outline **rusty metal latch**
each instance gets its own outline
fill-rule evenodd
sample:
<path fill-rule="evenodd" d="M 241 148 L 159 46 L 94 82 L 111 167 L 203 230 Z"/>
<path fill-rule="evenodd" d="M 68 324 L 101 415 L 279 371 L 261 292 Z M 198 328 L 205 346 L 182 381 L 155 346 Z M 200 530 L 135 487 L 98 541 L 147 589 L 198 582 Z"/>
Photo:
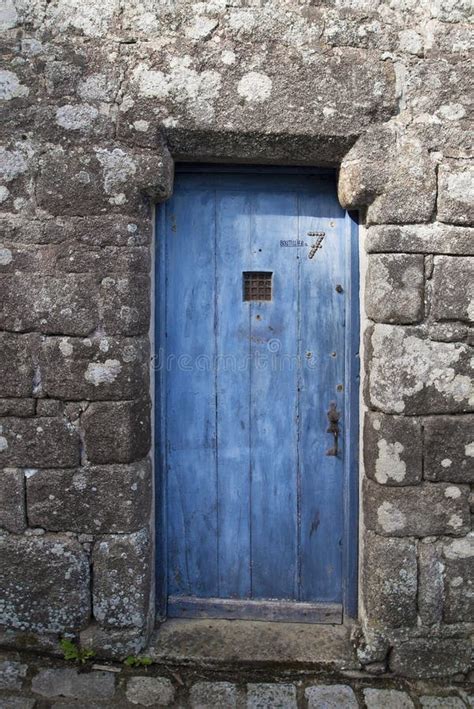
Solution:
<path fill-rule="evenodd" d="M 326 455 L 331 456 L 337 456 L 339 451 L 338 445 L 338 441 L 340 432 L 339 421 L 342 413 L 337 410 L 336 402 L 332 401 L 329 405 L 329 409 L 327 412 L 327 416 L 329 423 L 329 425 L 327 429 L 327 433 L 332 433 L 334 437 L 334 446 L 326 451 Z"/>

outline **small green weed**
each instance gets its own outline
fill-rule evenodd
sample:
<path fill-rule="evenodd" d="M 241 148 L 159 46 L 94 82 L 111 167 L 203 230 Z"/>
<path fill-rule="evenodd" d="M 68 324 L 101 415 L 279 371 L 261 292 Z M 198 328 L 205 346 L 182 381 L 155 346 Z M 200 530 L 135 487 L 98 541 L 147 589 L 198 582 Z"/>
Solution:
<path fill-rule="evenodd" d="M 75 661 L 83 664 L 95 656 L 95 652 L 90 649 L 82 648 L 73 641 L 64 637 L 60 642 L 60 645 L 63 651 L 65 661 L 66 660 Z"/>
<path fill-rule="evenodd" d="M 144 656 L 136 656 L 130 655 L 124 660 L 124 664 L 129 667 L 141 667 L 148 666 L 152 664 L 152 659 L 148 657 Z"/>

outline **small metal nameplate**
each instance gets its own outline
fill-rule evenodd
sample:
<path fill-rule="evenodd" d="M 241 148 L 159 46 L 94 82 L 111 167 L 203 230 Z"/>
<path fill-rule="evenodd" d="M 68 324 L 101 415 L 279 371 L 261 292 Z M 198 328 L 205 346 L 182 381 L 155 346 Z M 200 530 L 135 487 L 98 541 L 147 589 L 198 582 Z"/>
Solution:
<path fill-rule="evenodd" d="M 301 247 L 306 246 L 305 242 L 301 240 L 280 240 L 280 247 Z"/>
<path fill-rule="evenodd" d="M 311 231 L 306 234 L 316 240 L 311 244 L 309 244 L 302 240 L 298 239 L 279 240 L 280 247 L 287 248 L 297 248 L 310 246 L 310 250 L 308 256 L 309 259 L 313 259 L 316 253 L 321 247 L 324 238 L 327 232 L 321 231 Z"/>

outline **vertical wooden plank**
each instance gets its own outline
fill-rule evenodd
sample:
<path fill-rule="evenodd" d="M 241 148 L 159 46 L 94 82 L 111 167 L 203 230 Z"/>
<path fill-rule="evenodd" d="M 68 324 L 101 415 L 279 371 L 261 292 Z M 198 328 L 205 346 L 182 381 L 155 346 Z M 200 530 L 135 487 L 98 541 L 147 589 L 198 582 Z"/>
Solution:
<path fill-rule="evenodd" d="M 250 598 L 250 491 L 249 418 L 250 377 L 249 358 L 250 353 L 248 304 L 242 301 L 242 273 L 247 268 L 250 249 L 250 197 L 248 192 L 229 189 L 216 191 L 217 307 L 217 420 L 218 442 L 218 534 L 219 594 L 221 598 Z"/>
<path fill-rule="evenodd" d="M 167 207 L 167 302 L 166 306 L 167 380 L 167 432 L 169 572 L 168 576 L 169 594 L 216 596 L 218 592 L 217 565 L 217 539 L 215 378 L 213 364 L 215 353 L 214 313 L 215 247 L 215 193 L 204 187 L 198 190 L 178 189 Z"/>
<path fill-rule="evenodd" d="M 357 618 L 358 602 L 358 510 L 359 488 L 359 414 L 360 368 L 359 340 L 360 336 L 359 255 L 359 234 L 356 214 L 345 213 L 346 269 L 346 316 L 345 347 L 346 353 L 345 364 L 346 372 L 345 419 L 347 423 L 345 429 L 344 472 L 344 511 L 345 525 L 343 555 L 343 604 L 345 616 Z"/>
<path fill-rule="evenodd" d="M 295 598 L 297 583 L 297 442 L 296 438 L 297 392 L 296 382 L 297 376 L 293 362 L 296 351 L 297 329 L 297 274 L 296 249 L 280 247 L 280 241 L 297 237 L 297 193 L 262 190 L 253 195 L 253 220 L 251 252 L 253 271 L 273 271 L 273 296 L 271 301 L 250 302 L 250 333 L 252 355 L 251 372 L 251 424 L 252 512 L 252 598 Z"/>
<path fill-rule="evenodd" d="M 333 185 L 327 184 L 316 193 L 300 193 L 300 239 L 310 243 L 315 239 L 308 232 L 326 232 L 321 247 L 310 260 L 308 250 L 301 255 L 301 357 L 306 361 L 302 369 L 300 406 L 301 539 L 301 600 L 336 602 L 342 599 L 341 571 L 343 524 L 343 434 L 346 423 L 344 419 L 344 362 L 345 292 L 338 292 L 337 286 L 344 287 L 345 273 L 344 214 L 337 202 Z M 339 446 L 338 456 L 328 456 L 326 451 L 334 445 L 333 436 L 326 431 L 329 424 L 327 413 L 331 402 L 336 402 L 337 409 L 341 412 Z"/>

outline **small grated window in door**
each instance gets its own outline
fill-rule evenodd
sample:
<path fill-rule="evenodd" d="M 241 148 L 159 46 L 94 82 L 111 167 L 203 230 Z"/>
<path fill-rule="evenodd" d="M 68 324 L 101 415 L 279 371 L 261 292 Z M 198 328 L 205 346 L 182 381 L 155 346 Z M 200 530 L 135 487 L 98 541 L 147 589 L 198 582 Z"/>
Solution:
<path fill-rule="evenodd" d="M 243 272 L 243 301 L 268 301 L 272 300 L 272 272 L 251 271 Z"/>

